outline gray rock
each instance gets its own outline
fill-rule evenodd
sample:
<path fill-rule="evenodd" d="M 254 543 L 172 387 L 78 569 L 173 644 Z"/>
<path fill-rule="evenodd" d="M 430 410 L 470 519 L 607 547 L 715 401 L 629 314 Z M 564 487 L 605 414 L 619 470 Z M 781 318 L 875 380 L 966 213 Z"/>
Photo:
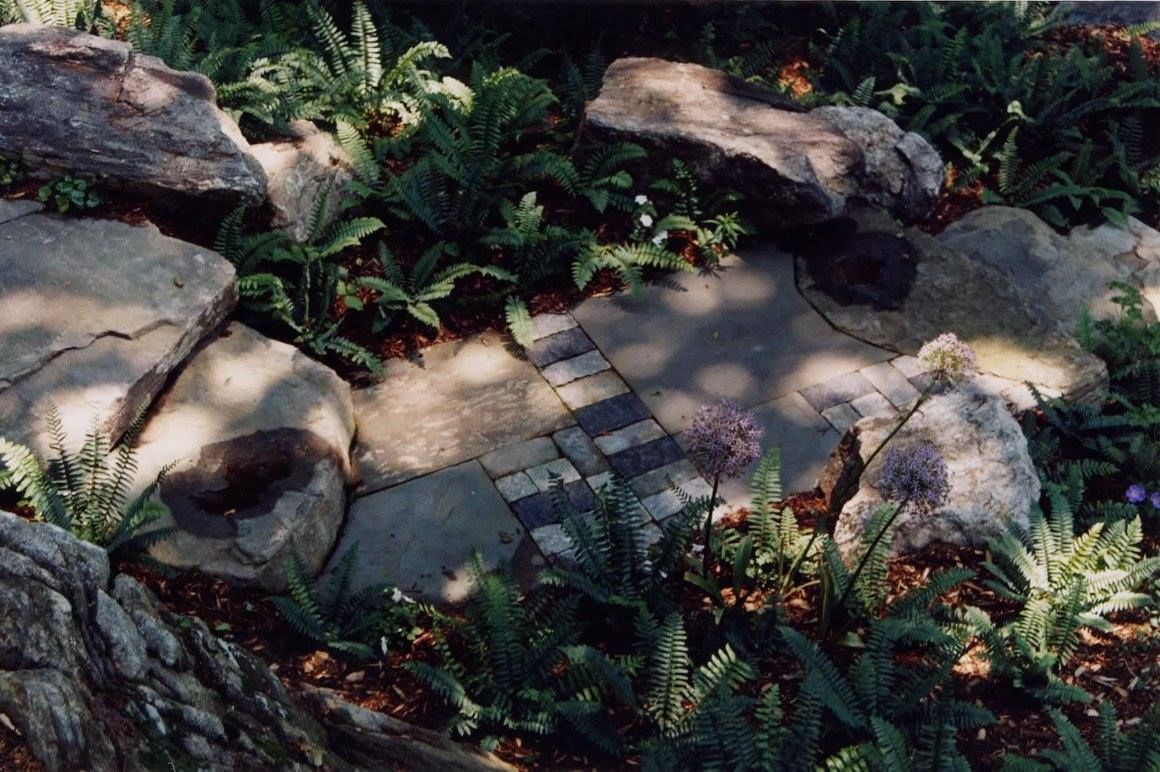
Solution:
<path fill-rule="evenodd" d="M 915 355 L 924 343 L 944 332 L 951 331 L 974 346 L 982 371 L 1017 382 L 1028 382 L 1057 391 L 1074 400 L 1098 402 L 1107 391 L 1107 371 L 1102 361 L 1081 349 L 1054 314 L 1048 312 L 1040 292 L 1019 286 L 1005 271 L 966 254 L 915 228 L 899 229 L 890 218 L 864 211 L 855 213 L 859 228 L 841 248 L 843 257 L 863 264 L 862 275 L 879 277 L 904 276 L 904 281 L 860 288 L 866 291 L 881 290 L 884 296 L 873 302 L 841 297 L 837 290 L 821 283 L 841 274 L 837 268 L 825 264 L 825 255 L 798 258 L 798 286 L 804 296 L 834 327 L 855 337 L 899 353 Z M 880 265 L 867 265 L 872 260 L 882 260 Z"/>
<path fill-rule="evenodd" d="M 150 549 L 153 557 L 166 565 L 197 570 L 278 591 L 285 585 L 285 562 L 293 548 L 314 571 L 320 570 L 337 536 L 345 509 L 347 484 L 354 478 L 349 454 L 356 426 L 349 387 L 339 376 L 290 345 L 270 340 L 242 324 L 233 323 L 194 355 L 155 408 L 141 436 L 139 484 L 152 480 L 163 464 L 174 463 L 160 494 L 171 511 L 155 527 L 176 527 L 175 533 Z"/>
<path fill-rule="evenodd" d="M 261 204 L 266 192 L 265 175 L 235 123 L 217 107 L 213 84 L 201 74 L 171 70 L 157 58 L 134 53 L 129 44 L 65 29 L 18 23 L 0 28 L 0 156 L 17 157 L 36 173 L 45 175 L 90 174 L 105 184 L 156 196 L 203 197 L 229 203 Z"/>
<path fill-rule="evenodd" d="M 335 220 L 339 212 L 345 186 L 354 179 L 350 160 L 346 153 L 331 136 L 308 121 L 295 121 L 290 125 L 296 136 L 286 140 L 252 145 L 252 152 L 264 171 L 267 181 L 267 199 L 273 214 L 271 224 L 286 230 L 292 238 L 300 242 L 308 241 L 314 208 L 323 192 L 327 192 L 327 203 L 320 226 L 324 228 Z"/>
<path fill-rule="evenodd" d="M 145 587 L 125 575 L 108 589 L 109 565 L 103 550 L 80 541 L 53 525 L 30 522 L 0 511 L 0 616 L 0 712 L 34 759 L 49 769 L 85 769 L 99 771 L 157 768 L 159 746 L 167 763 L 181 768 L 306 770 L 319 768 L 346 769 L 370 758 L 359 751 L 373 746 L 377 759 L 412 760 L 422 768 L 497 769 L 502 764 L 429 731 L 328 698 L 325 730 L 257 657 L 239 646 L 216 638 L 201 620 L 170 615 Z M 336 721 L 353 710 L 360 720 Z"/>
<path fill-rule="evenodd" d="M 587 107 L 583 131 L 592 138 L 631 140 L 656 150 L 657 158 L 680 157 L 707 183 L 737 189 L 746 196 L 751 215 L 761 224 L 776 227 L 816 223 L 842 216 L 853 199 L 884 206 L 905 217 L 923 217 L 932 209 L 943 180 L 943 167 L 937 152 L 918 135 L 904 133 L 888 117 L 867 108 L 830 108 L 804 113 L 790 100 L 714 69 L 656 59 L 626 58 L 617 60 L 607 69 L 600 94 Z"/>
<path fill-rule="evenodd" d="M 864 418 L 848 431 L 822 474 L 822 491 L 830 501 L 832 509 L 841 509 L 833 537 L 845 553 L 857 545 L 872 510 L 884 500 L 876 487 L 889 448 L 905 448 L 920 441 L 931 444 L 940 452 L 947 466 L 950 491 L 946 504 L 931 514 L 918 514 L 909 507 L 899 515 L 893 545 L 895 553 L 917 551 L 936 541 L 958 545 L 980 545 L 1013 527 L 1027 527 L 1030 505 L 1039 499 L 1040 483 L 1022 431 L 1001 397 L 991 394 L 970 382 L 948 393 L 933 396 L 863 471 L 864 462 L 895 426 L 897 418 Z"/>
<path fill-rule="evenodd" d="M 233 266 L 212 251 L 161 235 L 155 227 L 92 219 L 64 219 L 38 214 L 30 214 L 0 224 L 0 395 L 0 423 L 7 438 L 27 444 L 43 455 L 49 451 L 43 420 L 51 402 L 58 406 L 70 440 L 78 446 L 95 419 L 100 428 L 118 437 L 130 423 L 141 401 L 154 395 L 202 337 L 231 311 L 237 300 Z"/>
<path fill-rule="evenodd" d="M 995 268 L 1022 291 L 1036 299 L 1035 310 L 1046 323 L 1052 323 L 1063 333 L 1070 332 L 1086 308 L 1096 319 L 1116 317 L 1118 312 L 1110 298 L 1118 293 L 1107 286 L 1111 281 L 1126 281 L 1150 290 L 1153 300 L 1160 287 L 1151 286 L 1147 279 L 1138 276 L 1145 268 L 1160 264 L 1160 254 L 1148 259 L 1137 254 L 1138 248 L 1160 243 L 1160 234 L 1133 218 L 1126 228 L 1107 223 L 1094 228 L 1087 226 L 1076 228 L 1067 236 L 1061 235 L 1028 210 L 1001 206 L 989 206 L 972 211 L 943 231 L 938 237 L 941 242 L 980 262 Z M 1153 303 L 1148 301 L 1143 309 L 1149 320 L 1157 319 Z"/>
<path fill-rule="evenodd" d="M 864 202 L 890 209 L 905 217 L 922 218 L 928 215 L 936 205 L 945 177 L 944 165 L 938 153 L 924 138 L 913 132 L 903 132 L 894 121 L 876 110 L 865 107 L 826 106 L 811 110 L 810 115 L 822 118 L 858 145 L 864 155 L 865 171 L 859 186 L 858 198 Z"/>

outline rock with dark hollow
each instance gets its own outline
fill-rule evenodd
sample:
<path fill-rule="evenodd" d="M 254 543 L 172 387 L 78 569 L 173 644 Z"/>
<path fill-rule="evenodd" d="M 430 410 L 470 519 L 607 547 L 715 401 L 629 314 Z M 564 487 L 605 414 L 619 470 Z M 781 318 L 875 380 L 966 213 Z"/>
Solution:
<path fill-rule="evenodd" d="M 199 197 L 229 204 L 259 204 L 265 199 L 266 177 L 234 122 L 216 106 L 213 84 L 202 74 L 172 70 L 155 57 L 134 53 L 129 44 L 60 28 L 17 23 L 0 29 L 0 156 L 21 159 L 34 174 L 48 176 L 71 174 L 91 175 L 104 184 L 157 196 Z"/>
<path fill-rule="evenodd" d="M 798 252 L 797 285 L 807 300 L 836 328 L 862 340 L 904 354 L 916 355 L 924 342 L 951 331 L 974 346 L 982 372 L 1020 383 L 1027 382 L 1078 401 L 1099 402 L 1107 392 L 1107 370 L 1102 361 L 1079 346 L 1063 320 L 1057 317 L 1036 287 L 1023 287 L 1003 270 L 951 247 L 915 228 L 899 228 L 889 216 L 865 210 L 855 211 L 851 227 L 818 229 Z"/>
<path fill-rule="evenodd" d="M 884 502 L 877 486 L 890 448 L 903 450 L 918 443 L 928 443 L 936 449 L 946 463 L 950 493 L 944 505 L 930 513 L 920 513 L 909 507 L 898 516 L 893 545 L 894 553 L 912 552 L 937 542 L 959 545 L 980 545 L 1014 527 L 1026 527 L 1031 505 L 1039 499 L 1040 483 L 1019 424 L 1010 413 L 1004 400 L 973 383 L 967 383 L 949 392 L 932 397 L 866 468 L 865 461 L 897 425 L 899 417 L 862 419 L 848 430 L 821 476 L 821 487 L 833 510 L 841 510 L 833 536 L 841 549 L 848 553 L 864 537 L 865 526 L 873 510 Z"/>
<path fill-rule="evenodd" d="M 761 224 L 777 227 L 818 223 L 842 216 L 855 199 L 885 206 L 905 217 L 922 217 L 931 210 L 942 182 L 942 165 L 936 152 L 918 135 L 904 133 L 890 119 L 874 111 L 835 108 L 807 113 L 788 99 L 717 70 L 696 65 L 649 58 L 621 58 L 608 67 L 600 93 L 585 109 L 584 133 L 596 140 L 626 140 L 645 145 L 667 164 L 669 157 L 681 158 L 708 184 L 735 189 L 744 194 L 749 213 Z"/>
<path fill-rule="evenodd" d="M 175 527 L 175 533 L 152 548 L 152 556 L 168 566 L 189 568 L 278 591 L 285 586 L 285 562 L 294 549 L 312 570 L 319 571 L 336 538 L 344 516 L 347 484 L 354 478 L 349 452 L 355 429 L 350 388 L 339 376 L 290 345 L 270 340 L 242 324 L 233 323 L 196 353 L 158 403 L 142 434 L 139 450 L 139 483 L 151 480 L 164 464 L 175 463 L 160 492 L 171 513 L 155 527 Z"/>
<path fill-rule="evenodd" d="M 242 647 L 216 637 L 202 620 L 170 614 L 146 588 L 125 574 L 112 578 L 106 552 L 51 525 L 31 522 L 0 511 L 0 617 L 0 717 L 33 758 L 49 770 L 83 769 L 98 772 L 132 769 L 296 770 L 357 768 L 394 760 L 412 768 L 479 770 L 505 768 L 499 761 L 424 730 L 346 704 L 332 695 L 325 704 L 325 729 L 263 662 Z"/>
<path fill-rule="evenodd" d="M 156 228 L 95 219 L 66 219 L 33 212 L 22 202 L 0 202 L 0 433 L 45 455 L 50 450 L 44 420 L 51 404 L 57 404 L 71 442 L 78 445 L 92 425 L 118 437 L 130 423 L 142 401 L 154 395 L 202 337 L 219 324 L 237 303 L 234 267 L 213 251 L 162 235 Z"/>

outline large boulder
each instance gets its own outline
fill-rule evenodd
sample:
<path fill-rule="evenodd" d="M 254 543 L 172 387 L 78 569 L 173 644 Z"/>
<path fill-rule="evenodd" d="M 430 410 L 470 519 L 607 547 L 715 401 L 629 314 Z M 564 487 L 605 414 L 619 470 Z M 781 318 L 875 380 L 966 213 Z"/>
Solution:
<path fill-rule="evenodd" d="M 350 388 L 336 373 L 289 345 L 270 340 L 242 324 L 233 323 L 196 353 L 157 404 L 144 429 L 139 446 L 139 486 L 152 479 L 167 464 L 173 464 L 160 493 L 171 513 L 154 526 L 176 530 L 150 550 L 153 557 L 168 566 L 188 568 L 273 590 L 285 588 L 285 563 L 294 549 L 314 572 L 319 570 L 334 543 L 345 512 L 346 486 L 355 480 L 349 453 L 356 430 Z"/>
<path fill-rule="evenodd" d="M 324 729 L 262 661 L 242 647 L 216 637 L 200 619 L 171 615 L 144 586 L 124 574 L 111 579 L 106 553 L 50 524 L 33 523 L 0 511 L 0 677 L 0 717 L 45 769 L 123 770 L 128 769 L 348 769 L 367 760 L 369 747 L 376 752 L 370 763 L 410 764 L 412 768 L 495 769 L 504 765 L 424 729 L 377 717 L 330 697 Z"/>
<path fill-rule="evenodd" d="M 1119 292 L 1108 287 L 1111 281 L 1127 282 L 1140 288 L 1145 294 L 1144 316 L 1153 322 L 1157 317 L 1156 305 L 1160 302 L 1160 233 L 1132 217 L 1124 226 L 1109 223 L 1075 228 L 1067 235 L 1060 234 L 1029 210 L 1000 206 L 989 206 L 972 211 L 938 235 L 939 241 L 980 262 L 996 269 L 1024 293 L 1037 299 L 1036 309 L 1039 316 L 1064 332 L 1072 330 L 1085 309 L 1095 318 L 1115 318 L 1118 312 L 1110 298 Z"/>
<path fill-rule="evenodd" d="M 141 402 L 155 394 L 206 333 L 216 327 L 237 303 L 234 267 L 211 250 L 161 235 L 157 228 L 96 219 L 65 219 L 37 213 L 25 202 L 0 202 L 0 433 L 45 455 L 51 442 L 43 422 L 51 404 L 58 405 L 69 438 L 76 446 L 92 426 L 118 437 L 133 419 Z"/>
<path fill-rule="evenodd" d="M 285 229 L 291 237 L 300 242 L 308 241 L 316 206 L 323 194 L 327 196 L 320 223 L 321 228 L 333 222 L 340 210 L 345 186 L 354 179 L 350 158 L 329 133 L 321 131 L 310 121 L 296 121 L 291 124 L 292 137 L 253 145 L 252 151 L 267 176 L 267 200 L 272 213 L 271 226 Z"/>
<path fill-rule="evenodd" d="M 937 153 L 917 135 L 905 134 L 889 119 L 875 112 L 835 108 L 807 113 L 787 99 L 719 71 L 696 65 L 649 58 L 621 58 L 608 67 L 600 93 L 586 108 L 583 132 L 592 139 L 635 141 L 655 151 L 658 158 L 681 157 L 708 184 L 736 189 L 745 195 L 752 216 L 762 224 L 777 227 L 823 222 L 844 215 L 852 201 L 859 200 L 884 205 L 903 217 L 923 217 L 933 207 L 943 176 Z"/>
<path fill-rule="evenodd" d="M 1107 393 L 1107 370 L 1101 359 L 1083 350 L 1072 336 L 1076 316 L 1066 321 L 1057 317 L 1037 287 L 1024 287 L 1005 270 L 971 256 L 915 228 L 901 228 L 881 212 L 855 211 L 850 228 L 827 228 L 798 249 L 798 286 L 806 298 L 833 326 L 860 339 L 899 353 L 915 355 L 924 343 L 944 332 L 953 332 L 975 348 L 981 371 L 1006 380 L 1037 385 L 1047 393 L 1079 401 L 1100 402 Z"/>
<path fill-rule="evenodd" d="M 889 448 L 902 449 L 922 441 L 935 447 L 946 463 L 950 490 L 945 505 L 930 513 L 920 513 L 909 507 L 899 515 L 892 548 L 897 553 L 917 551 L 936 541 L 960 546 L 980 545 L 1014 527 L 1027 527 L 1031 505 L 1039 499 L 1040 483 L 1024 435 L 1002 399 L 976 383 L 967 383 L 949 392 L 931 397 L 867 467 L 865 461 L 897 425 L 899 417 L 862 419 L 848 430 L 821 476 L 821 487 L 833 510 L 840 510 L 833 538 L 846 554 L 860 542 L 872 511 L 884 502 L 877 486 Z"/>
<path fill-rule="evenodd" d="M 129 44 L 65 29 L 27 24 L 15 24 L 0 28 L 0 156 L 19 158 L 34 172 L 45 175 L 90 174 L 105 184 L 157 196 L 203 197 L 229 204 L 260 204 L 265 197 L 265 175 L 235 123 L 216 106 L 213 84 L 202 74 L 172 70 L 157 58 L 134 53 Z"/>

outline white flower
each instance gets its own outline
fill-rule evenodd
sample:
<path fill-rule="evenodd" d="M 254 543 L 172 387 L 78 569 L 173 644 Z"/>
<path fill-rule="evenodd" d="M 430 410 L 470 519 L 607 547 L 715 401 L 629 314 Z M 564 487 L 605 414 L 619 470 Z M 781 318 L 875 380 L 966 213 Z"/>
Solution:
<path fill-rule="evenodd" d="M 655 235 L 651 242 L 656 246 L 660 246 L 667 240 L 669 236 L 669 232 L 667 231 L 661 231 Z"/>
<path fill-rule="evenodd" d="M 415 600 L 404 594 L 401 590 L 396 587 L 392 590 L 391 597 L 391 601 L 397 604 L 401 602 L 410 603 L 414 603 Z"/>
<path fill-rule="evenodd" d="M 641 215 L 639 219 L 641 224 L 645 227 L 651 227 L 654 222 L 652 216 L 646 213 Z"/>
<path fill-rule="evenodd" d="M 649 201 L 648 197 L 643 194 L 639 194 L 634 199 L 635 203 L 642 206 L 648 203 Z"/>

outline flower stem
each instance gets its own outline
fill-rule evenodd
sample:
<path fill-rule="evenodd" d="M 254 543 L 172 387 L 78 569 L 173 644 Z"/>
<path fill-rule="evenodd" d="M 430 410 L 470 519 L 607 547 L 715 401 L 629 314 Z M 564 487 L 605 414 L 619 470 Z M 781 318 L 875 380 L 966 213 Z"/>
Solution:
<path fill-rule="evenodd" d="M 709 501 L 704 530 L 703 574 L 708 577 L 712 554 L 711 545 L 711 533 L 713 518 L 713 514 L 716 504 L 718 491 L 721 475 L 716 475 L 714 478 L 711 495 Z"/>
<path fill-rule="evenodd" d="M 881 540 L 898 516 L 909 502 L 909 497 L 902 501 L 876 535 L 861 558 L 845 589 L 839 597 L 836 607 L 841 607 L 856 583 L 871 556 Z"/>
<path fill-rule="evenodd" d="M 869 456 L 862 466 L 863 471 L 869 467 L 871 463 L 889 442 L 914 415 L 931 394 L 936 381 L 932 380 L 920 395 L 913 406 L 908 412 L 875 449 Z"/>

